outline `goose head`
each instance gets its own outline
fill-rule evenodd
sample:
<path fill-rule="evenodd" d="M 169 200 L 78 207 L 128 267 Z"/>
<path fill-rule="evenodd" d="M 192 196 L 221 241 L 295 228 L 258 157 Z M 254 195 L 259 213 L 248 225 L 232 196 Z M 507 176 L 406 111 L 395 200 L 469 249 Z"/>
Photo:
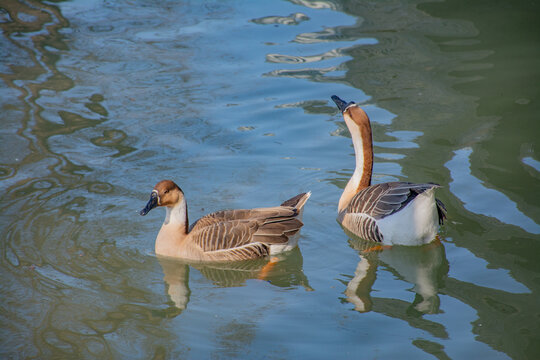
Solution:
<path fill-rule="evenodd" d="M 140 211 L 140 215 L 144 216 L 151 210 L 156 207 L 161 206 L 170 207 L 174 207 L 178 204 L 184 199 L 184 195 L 182 191 L 177 184 L 170 180 L 162 180 L 156 184 L 151 193 L 150 199 L 144 208 Z"/>
<path fill-rule="evenodd" d="M 362 129 L 363 128 L 371 133 L 371 128 L 367 129 L 366 126 L 368 126 L 370 121 L 368 116 L 365 111 L 361 108 L 354 102 L 346 102 L 334 94 L 331 98 L 335 103 L 339 110 L 341 111 L 347 125 L 350 129 L 352 125 L 355 125 Z"/>

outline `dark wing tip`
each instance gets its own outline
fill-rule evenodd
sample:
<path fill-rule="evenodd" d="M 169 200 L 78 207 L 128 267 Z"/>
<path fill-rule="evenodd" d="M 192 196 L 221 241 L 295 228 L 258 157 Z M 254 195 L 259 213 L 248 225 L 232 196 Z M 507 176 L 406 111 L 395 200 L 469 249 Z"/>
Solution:
<path fill-rule="evenodd" d="M 439 219 L 439 224 L 442 225 L 447 218 L 447 210 L 443 202 L 436 198 L 435 200 L 436 200 L 437 211 Z"/>
<path fill-rule="evenodd" d="M 307 193 L 301 193 L 283 202 L 280 206 L 293 207 L 294 209 L 299 202 L 306 194 Z"/>

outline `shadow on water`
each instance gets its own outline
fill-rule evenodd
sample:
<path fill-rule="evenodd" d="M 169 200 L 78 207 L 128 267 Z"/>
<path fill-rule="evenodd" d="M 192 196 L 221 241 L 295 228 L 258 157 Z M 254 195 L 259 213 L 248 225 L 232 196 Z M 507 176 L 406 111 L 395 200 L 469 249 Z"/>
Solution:
<path fill-rule="evenodd" d="M 189 287 L 189 268 L 194 268 L 217 287 L 231 287 L 244 286 L 247 280 L 254 279 L 268 282 L 277 287 L 289 288 L 301 286 L 310 291 L 314 290 L 309 285 L 308 280 L 302 270 L 302 256 L 299 249 L 295 249 L 280 257 L 279 261 L 267 271 L 263 271 L 269 263 L 266 259 L 250 260 L 231 263 L 200 263 L 186 262 L 181 260 L 159 257 L 158 259 L 163 271 L 168 294 L 177 309 L 182 310 L 187 308 L 191 291 Z"/>
<path fill-rule="evenodd" d="M 449 267 L 445 254 L 444 246 L 438 239 L 429 244 L 415 247 L 407 246 L 393 246 L 388 248 L 380 249 L 373 243 L 348 234 L 351 238 L 349 242 L 350 246 L 359 252 L 360 260 L 354 273 L 348 282 L 343 281 L 346 286 L 343 300 L 351 303 L 356 311 L 363 313 L 372 311 L 407 323 L 410 327 L 422 330 L 441 341 L 448 339 L 449 335 L 444 324 L 439 322 L 435 319 L 424 318 L 423 314 L 437 314 L 441 312 L 439 295 L 440 289 L 444 287 Z M 377 297 L 372 296 L 373 286 L 377 278 L 377 273 L 383 270 L 391 273 L 396 280 L 403 281 L 413 285 L 414 298 L 411 302 L 400 299 L 381 296 Z M 436 342 L 423 339 L 413 339 L 412 344 L 426 352 L 434 355 L 438 358 L 449 358 L 444 350 L 444 346 Z"/>
<path fill-rule="evenodd" d="M 438 240 L 426 245 L 417 247 L 405 246 L 395 246 L 381 250 L 375 250 L 373 243 L 360 239 L 353 238 L 350 242 L 351 247 L 360 252 L 360 261 L 353 277 L 348 283 L 345 293 L 347 300 L 355 306 L 355 310 L 362 312 L 373 311 L 390 311 L 393 307 L 396 312 L 393 317 L 401 318 L 405 315 L 419 317 L 423 314 L 434 314 L 439 313 L 440 300 L 438 296 L 439 290 L 443 285 L 448 272 L 448 262 L 445 256 L 443 244 Z M 374 300 L 371 296 L 372 286 L 376 279 L 377 269 L 381 267 L 390 272 L 398 279 L 402 280 L 414 285 L 413 290 L 416 295 L 414 300 L 405 312 L 401 313 L 402 307 L 402 300 L 381 298 Z M 397 302 L 395 306 L 389 305 L 393 301 Z M 380 300 L 380 306 L 376 305 Z"/>

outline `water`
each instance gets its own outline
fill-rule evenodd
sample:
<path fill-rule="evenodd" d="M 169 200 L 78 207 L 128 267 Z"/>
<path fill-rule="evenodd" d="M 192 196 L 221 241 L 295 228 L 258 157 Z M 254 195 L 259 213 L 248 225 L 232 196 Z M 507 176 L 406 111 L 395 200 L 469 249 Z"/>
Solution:
<path fill-rule="evenodd" d="M 538 154 L 539 72 L 538 3 L 384 1 L 380 2 L 301 1 L 113 2 L 75 0 L 70 2 L 1 2 L 0 97 L 1 276 L 1 350 L 2 358 L 191 358 L 372 358 L 457 359 L 477 357 L 495 359 L 531 359 L 540 357 L 540 267 L 536 258 L 540 250 L 540 158 Z M 306 207 L 300 246 L 272 269 L 266 282 L 257 279 L 263 261 L 207 267 L 160 260 L 153 253 L 153 243 L 164 214 L 157 209 L 144 218 L 138 216 L 154 184 L 165 177 L 175 180 L 186 192 L 192 220 L 218 209 L 273 205 L 307 189 L 314 192 Z M 432 181 L 444 185 L 437 195 L 448 207 L 449 220 L 440 233 L 441 243 L 363 254 L 366 244 L 348 237 L 335 221 L 337 202 L 354 165 L 352 145 L 344 123 L 329 97 L 334 94 L 361 104 L 372 118 L 375 143 L 374 183 L 391 180 Z"/>

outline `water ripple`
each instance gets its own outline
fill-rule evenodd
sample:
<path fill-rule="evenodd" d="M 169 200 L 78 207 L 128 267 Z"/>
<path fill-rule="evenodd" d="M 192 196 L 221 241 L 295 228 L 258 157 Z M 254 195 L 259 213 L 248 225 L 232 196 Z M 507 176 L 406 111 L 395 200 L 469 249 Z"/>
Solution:
<path fill-rule="evenodd" d="M 340 66 L 331 66 L 333 67 L 321 68 L 316 68 L 294 69 L 286 69 L 276 70 L 263 74 L 264 76 L 275 77 L 288 77 L 300 79 L 309 79 L 313 81 L 325 81 L 325 74 L 336 71 L 340 70 Z"/>
<path fill-rule="evenodd" d="M 471 156 L 474 151 L 470 148 L 464 148 L 456 151 L 453 158 L 445 164 L 450 171 L 453 180 L 450 183 L 450 189 L 464 203 L 464 207 L 470 211 L 488 216 L 494 217 L 504 223 L 516 225 L 528 232 L 534 234 L 540 234 L 540 225 L 535 222 L 528 216 L 519 210 L 515 203 L 505 195 L 498 190 L 486 187 L 480 180 L 471 173 Z"/>
<path fill-rule="evenodd" d="M 378 40 L 375 38 L 359 38 L 357 34 L 353 34 L 349 35 L 345 34 L 340 27 L 333 28 L 327 28 L 322 31 L 298 34 L 293 41 L 302 44 L 313 44 L 327 42 L 341 42 L 345 41 L 354 42 L 359 45 L 373 45 L 378 43 Z"/>
<path fill-rule="evenodd" d="M 302 13 L 294 13 L 287 16 L 268 16 L 255 19 L 251 20 L 253 23 L 267 25 L 275 24 L 290 25 L 297 25 L 302 22 L 309 20 L 308 16 Z"/>
<path fill-rule="evenodd" d="M 334 10 L 338 8 L 338 6 L 334 1 L 314 0 L 291 0 L 292 3 L 314 9 L 332 9 Z"/>
<path fill-rule="evenodd" d="M 266 59 L 268 62 L 277 63 L 291 64 L 302 63 L 308 63 L 322 61 L 328 59 L 345 56 L 344 52 L 340 49 L 333 49 L 322 54 L 309 56 L 295 56 L 291 55 L 271 54 L 266 54 Z"/>

